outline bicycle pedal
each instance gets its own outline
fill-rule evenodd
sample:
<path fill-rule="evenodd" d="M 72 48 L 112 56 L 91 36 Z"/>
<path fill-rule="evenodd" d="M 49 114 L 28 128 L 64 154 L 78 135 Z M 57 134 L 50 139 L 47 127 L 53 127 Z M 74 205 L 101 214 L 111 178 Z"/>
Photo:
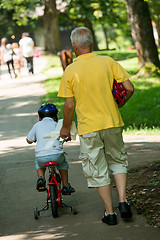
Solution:
<path fill-rule="evenodd" d="M 48 189 L 44 187 L 39 187 L 38 190 L 39 192 L 46 191 Z"/>
<path fill-rule="evenodd" d="M 62 193 L 62 195 L 71 195 L 71 193 Z"/>

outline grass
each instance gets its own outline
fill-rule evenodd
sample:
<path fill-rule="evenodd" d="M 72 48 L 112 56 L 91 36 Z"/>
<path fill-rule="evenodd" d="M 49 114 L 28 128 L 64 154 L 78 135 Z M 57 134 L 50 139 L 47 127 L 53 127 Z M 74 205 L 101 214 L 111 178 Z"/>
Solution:
<path fill-rule="evenodd" d="M 47 94 L 46 95 L 42 97 L 41 102 L 42 103 L 47 102 L 54 103 L 57 107 L 59 111 L 58 115 L 60 120 L 62 117 L 63 119 L 63 107 L 65 100 L 66 99 L 57 97 L 58 90 L 60 81 L 61 78 L 59 77 L 57 78 L 48 78 L 45 83 L 45 89 L 47 90 Z"/>
<path fill-rule="evenodd" d="M 125 123 L 124 130 L 125 134 L 160 134 L 160 96 L 159 98 L 160 90 L 160 77 L 149 77 L 145 78 L 141 77 L 136 78 L 135 76 L 138 70 L 138 60 L 136 56 L 136 52 L 134 50 L 129 52 L 105 51 L 95 52 L 100 55 L 107 55 L 111 57 L 120 63 L 132 77 L 130 79 L 135 87 L 135 91 L 133 96 L 120 111 L 123 119 Z M 58 107 L 59 111 L 59 118 L 63 118 L 63 106 L 65 99 L 57 97 L 57 94 L 61 78 L 61 75 L 56 74 L 58 75 L 54 77 L 49 76 L 45 83 L 45 89 L 47 90 L 47 94 L 41 99 L 41 102 L 52 102 Z M 47 56 L 48 62 L 45 72 L 52 68 L 61 68 L 60 61 L 57 56 Z M 76 121 L 76 114 L 73 119 Z"/>

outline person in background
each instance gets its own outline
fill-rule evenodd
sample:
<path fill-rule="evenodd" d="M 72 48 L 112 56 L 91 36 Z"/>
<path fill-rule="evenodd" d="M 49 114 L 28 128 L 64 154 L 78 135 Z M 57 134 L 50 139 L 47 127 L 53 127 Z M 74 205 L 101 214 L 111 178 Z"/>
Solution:
<path fill-rule="evenodd" d="M 57 54 L 57 56 L 59 56 L 63 70 L 64 71 L 67 66 L 73 62 L 72 51 L 73 50 L 61 50 L 63 51 L 58 51 Z"/>
<path fill-rule="evenodd" d="M 73 48 L 77 58 L 65 70 L 61 82 L 58 94 L 59 97 L 65 97 L 66 99 L 63 110 L 63 125 L 60 132 L 60 136 L 63 138 L 67 137 L 71 140 L 70 133 L 70 128 L 74 112 L 74 99 L 76 102 L 76 109 L 78 124 L 78 133 L 80 137 L 80 157 L 84 174 L 86 176 L 89 189 L 90 188 L 97 188 L 99 194 L 104 202 L 105 210 L 102 222 L 109 225 L 117 225 L 117 215 L 113 208 L 111 192 L 111 182 L 109 174 L 110 170 L 113 173 L 119 196 L 119 210 L 122 218 L 127 219 L 132 218 L 132 213 L 126 197 L 126 184 L 128 160 L 124 145 L 122 134 L 122 128 L 124 124 L 118 108 L 121 108 L 130 98 L 134 91 L 134 86 L 129 80 L 130 75 L 123 69 L 121 65 L 108 56 L 100 56 L 95 53 L 92 53 L 93 40 L 91 31 L 85 27 L 77 27 L 71 33 L 71 40 Z M 117 82 L 122 84 L 126 91 L 126 97 L 124 101 L 117 104 L 112 94 L 114 78 Z"/>
<path fill-rule="evenodd" d="M 21 69 L 22 65 L 21 64 L 20 53 L 20 49 L 17 42 L 16 42 L 12 43 L 13 54 L 14 52 L 13 57 L 14 66 L 17 76 L 20 77 L 21 75 Z"/>
<path fill-rule="evenodd" d="M 29 73 L 34 74 L 33 59 L 33 58 L 35 51 L 35 45 L 33 40 L 30 36 L 29 33 L 26 32 L 22 34 L 22 37 L 20 41 L 19 42 L 20 48 L 20 52 L 22 56 L 26 59 L 27 63 L 27 65 Z"/>
<path fill-rule="evenodd" d="M 13 60 L 13 54 L 14 54 L 12 49 L 11 44 L 10 45 L 7 38 L 2 38 L 1 41 L 1 45 L 0 54 L 1 64 L 2 64 L 6 63 L 8 68 L 8 74 L 9 72 L 11 79 L 12 77 L 12 71 L 13 71 L 15 79 L 17 76 L 15 72 Z"/>

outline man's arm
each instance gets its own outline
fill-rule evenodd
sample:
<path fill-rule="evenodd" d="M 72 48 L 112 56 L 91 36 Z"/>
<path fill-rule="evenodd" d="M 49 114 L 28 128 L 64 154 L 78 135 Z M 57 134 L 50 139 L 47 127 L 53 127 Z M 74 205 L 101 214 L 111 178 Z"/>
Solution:
<path fill-rule="evenodd" d="M 122 84 L 126 91 L 126 97 L 124 101 L 120 102 L 119 101 L 118 107 L 120 108 L 125 105 L 126 102 L 130 99 L 134 92 L 134 85 L 129 81 L 131 80 L 127 80 L 123 82 L 122 83 Z"/>
<path fill-rule="evenodd" d="M 66 99 L 63 110 L 63 125 L 60 132 L 60 137 L 64 138 L 68 137 L 70 141 L 71 139 L 70 132 L 70 128 L 71 126 L 74 113 L 74 97 L 69 97 L 71 98 L 66 98 Z"/>

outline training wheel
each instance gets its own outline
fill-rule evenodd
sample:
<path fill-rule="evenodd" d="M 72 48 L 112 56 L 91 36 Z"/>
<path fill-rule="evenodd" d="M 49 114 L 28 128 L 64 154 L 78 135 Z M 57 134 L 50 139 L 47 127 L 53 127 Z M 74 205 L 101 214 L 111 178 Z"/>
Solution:
<path fill-rule="evenodd" d="M 71 208 L 72 213 L 75 215 L 78 213 L 77 211 L 75 202 L 74 202 Z"/>
<path fill-rule="evenodd" d="M 40 214 L 38 211 L 38 208 L 36 206 L 34 209 L 34 218 L 37 219 L 38 219 L 38 218 Z"/>

